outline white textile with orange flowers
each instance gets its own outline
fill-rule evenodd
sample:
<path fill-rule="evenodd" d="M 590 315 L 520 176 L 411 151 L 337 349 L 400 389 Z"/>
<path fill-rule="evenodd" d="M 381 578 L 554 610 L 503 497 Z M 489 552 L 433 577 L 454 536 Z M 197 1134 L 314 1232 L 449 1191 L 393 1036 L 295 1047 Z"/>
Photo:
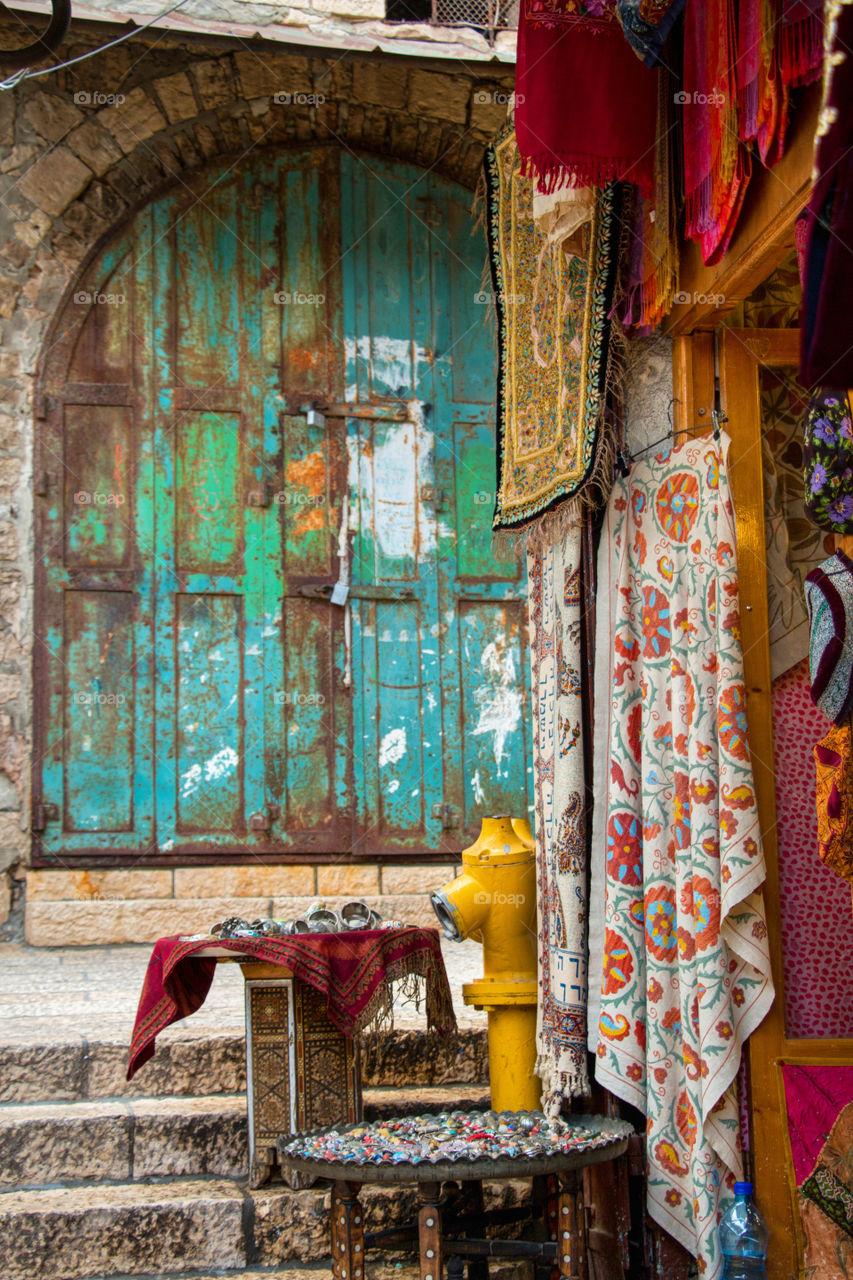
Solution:
<path fill-rule="evenodd" d="M 725 466 L 726 438 L 695 440 L 637 463 L 613 488 L 600 544 L 597 595 L 595 804 L 592 901 L 604 904 L 604 917 L 591 920 L 590 988 L 600 987 L 595 1030 L 589 1025 L 598 1081 L 647 1115 L 647 1203 L 652 1217 L 697 1257 L 705 1280 L 720 1276 L 722 1268 L 716 1230 L 720 1203 L 741 1167 L 736 1080 L 743 1044 L 769 1009 L 773 995 L 762 892 L 765 870 L 748 744 L 739 621 L 735 529 Z"/>

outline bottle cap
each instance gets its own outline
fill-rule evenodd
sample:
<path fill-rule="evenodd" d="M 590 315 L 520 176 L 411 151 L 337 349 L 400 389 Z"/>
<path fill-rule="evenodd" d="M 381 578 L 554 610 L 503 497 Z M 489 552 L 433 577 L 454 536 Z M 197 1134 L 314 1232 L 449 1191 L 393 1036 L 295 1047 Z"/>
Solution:
<path fill-rule="evenodd" d="M 734 1194 L 742 1194 L 751 1195 L 753 1191 L 753 1183 L 746 1181 L 736 1181 L 734 1184 Z"/>

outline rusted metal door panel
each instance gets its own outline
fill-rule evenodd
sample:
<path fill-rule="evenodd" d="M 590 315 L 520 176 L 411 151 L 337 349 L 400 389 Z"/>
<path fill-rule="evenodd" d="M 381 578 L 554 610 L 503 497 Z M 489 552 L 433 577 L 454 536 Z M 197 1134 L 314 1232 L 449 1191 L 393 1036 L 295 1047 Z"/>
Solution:
<path fill-rule="evenodd" d="M 494 351 L 487 300 L 480 289 L 485 244 L 480 233 L 473 234 L 467 199 L 445 182 L 412 168 L 374 162 L 369 173 L 356 161 L 343 157 L 343 241 L 351 247 L 344 260 L 344 323 L 347 399 L 397 420 L 350 418 L 348 429 L 354 590 L 372 598 L 353 600 L 353 653 L 362 678 L 354 700 L 356 822 L 355 847 L 359 852 L 458 849 L 486 812 L 529 812 L 528 742 L 525 726 L 525 612 L 523 571 L 514 559 L 498 559 L 492 548 Z"/>
<path fill-rule="evenodd" d="M 484 812 L 527 807 L 523 580 L 516 562 L 495 560 L 491 544 L 494 348 L 480 289 L 483 235 L 471 233 L 468 193 L 412 168 L 322 149 L 282 155 L 169 194 L 138 215 L 126 240 L 104 251 L 81 282 L 83 301 L 67 305 L 46 366 L 37 475 L 39 560 L 36 678 L 39 732 L 34 783 L 38 859 L 226 856 L 447 851 L 459 847 Z M 350 590 L 347 605 L 329 602 L 334 585 Z"/>
<path fill-rule="evenodd" d="M 276 517 L 265 488 L 270 445 L 264 425 L 275 420 L 276 370 L 261 359 L 261 306 L 260 201 L 254 199 L 249 174 L 214 187 L 200 201 L 191 195 L 158 202 L 153 208 L 152 308 L 157 366 L 151 400 L 157 461 L 155 496 L 156 795 L 158 843 L 163 850 L 205 851 L 256 848 L 268 841 L 271 818 L 266 783 L 265 703 L 269 695 L 269 672 L 282 670 L 281 629 L 273 623 L 273 602 L 279 594 Z"/>
<path fill-rule="evenodd" d="M 150 537 L 151 439 L 140 426 L 133 389 L 134 357 L 132 337 L 138 317 L 133 285 L 135 266 L 130 239 L 122 239 L 103 254 L 93 281 L 82 280 L 51 346 L 63 375 L 58 387 L 46 387 L 36 406 L 42 422 L 35 460 L 37 537 L 40 551 L 36 561 L 37 633 L 34 655 L 36 706 L 33 830 L 45 849 L 56 854 L 85 852 L 95 844 L 132 855 L 150 847 L 153 835 L 151 643 L 151 618 L 146 569 L 137 551 Z"/>

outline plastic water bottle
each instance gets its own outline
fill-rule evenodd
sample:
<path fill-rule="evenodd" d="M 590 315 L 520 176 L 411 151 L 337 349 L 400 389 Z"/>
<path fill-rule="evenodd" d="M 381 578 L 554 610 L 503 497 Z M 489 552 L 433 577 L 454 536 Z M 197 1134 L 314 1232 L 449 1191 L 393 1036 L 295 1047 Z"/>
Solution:
<path fill-rule="evenodd" d="M 769 1233 L 766 1225 L 752 1201 L 753 1184 L 749 1182 L 735 1182 L 734 1187 L 734 1202 L 722 1216 L 719 1227 L 719 1240 L 724 1262 L 723 1280 L 766 1280 L 765 1260 Z"/>

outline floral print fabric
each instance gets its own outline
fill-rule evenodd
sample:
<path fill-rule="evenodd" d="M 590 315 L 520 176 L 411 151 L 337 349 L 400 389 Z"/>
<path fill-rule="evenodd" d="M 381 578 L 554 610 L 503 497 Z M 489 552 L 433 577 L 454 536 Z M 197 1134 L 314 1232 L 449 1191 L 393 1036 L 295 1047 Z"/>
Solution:
<path fill-rule="evenodd" d="M 849 402 L 845 391 L 822 390 L 810 403 L 806 418 L 804 433 L 806 512 L 814 524 L 838 534 L 853 533 L 853 427 Z"/>
<path fill-rule="evenodd" d="M 721 1199 L 741 1168 L 736 1080 L 743 1042 L 764 1017 L 773 997 L 761 886 L 765 873 L 749 750 L 739 622 L 735 530 L 722 446 L 700 439 L 635 465 L 612 493 L 599 561 L 598 609 L 608 611 L 609 654 L 597 653 L 597 662 L 609 661 L 610 706 L 595 711 L 607 717 L 606 791 L 595 829 L 594 856 L 604 857 L 605 916 L 596 1075 L 601 1084 L 647 1114 L 647 1201 L 652 1217 L 698 1257 L 700 1275 L 716 1278 L 722 1272 L 716 1230 Z"/>

